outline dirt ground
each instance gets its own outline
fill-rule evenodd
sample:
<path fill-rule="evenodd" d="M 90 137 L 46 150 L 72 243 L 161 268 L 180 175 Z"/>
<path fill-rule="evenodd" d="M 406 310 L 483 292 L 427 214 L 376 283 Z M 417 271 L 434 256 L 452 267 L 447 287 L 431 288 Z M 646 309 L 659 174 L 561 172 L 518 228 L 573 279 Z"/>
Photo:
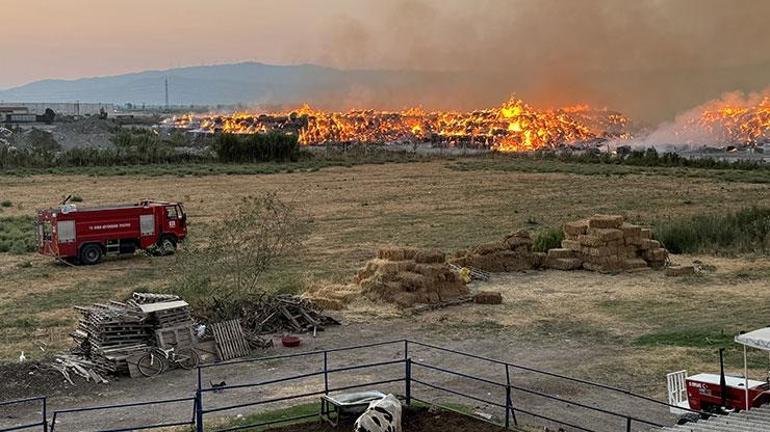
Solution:
<path fill-rule="evenodd" d="M 355 270 L 383 244 L 437 247 L 448 251 L 495 239 L 518 228 L 537 229 L 597 213 L 620 213 L 641 224 L 654 219 L 739 208 L 750 204 L 770 205 L 767 185 L 651 175 L 601 176 L 453 170 L 444 162 L 325 169 L 319 172 L 249 176 L 169 177 L 107 177 L 61 176 L 0 177 L 0 198 L 14 202 L 1 216 L 25 215 L 54 203 L 69 192 L 85 198 L 83 205 L 135 201 L 146 197 L 185 201 L 190 216 L 193 239 L 240 198 L 271 189 L 302 205 L 312 219 L 313 231 L 303 260 L 286 265 L 269 283 L 273 286 L 292 285 L 299 289 L 349 282 Z M 674 256 L 675 263 L 699 262 L 705 271 L 695 277 L 669 278 L 656 271 L 605 276 L 587 272 L 537 271 L 495 275 L 487 284 L 474 283 L 473 289 L 501 290 L 505 302 L 499 306 L 465 305 L 416 315 L 361 300 L 340 313 L 344 325 L 303 341 L 306 350 L 406 338 L 414 339 L 615 385 L 663 399 L 666 372 L 682 369 L 714 371 L 718 346 L 731 346 L 735 332 L 766 325 L 770 307 L 770 258 L 759 256 L 738 257 Z M 68 336 L 76 318 L 72 305 L 121 298 L 134 290 L 149 290 L 168 282 L 174 257 L 119 259 L 84 269 L 57 265 L 42 256 L 0 254 L 0 359 L 15 362 L 22 350 L 30 360 L 45 358 L 69 345 Z M 193 375 L 176 370 L 155 380 L 119 380 L 105 386 L 72 388 L 57 382 L 50 409 L 190 395 L 195 387 Z M 590 403 L 606 403 L 609 408 L 623 410 L 629 403 L 589 389 L 571 387 L 561 382 L 539 379 L 522 373 L 515 376 L 517 382 Z M 282 373 L 306 371 L 307 363 L 273 362 L 268 367 L 252 365 L 221 370 L 211 381 L 248 382 Z M 468 364 L 435 354 L 414 352 L 414 358 L 431 358 L 481 374 L 500 373 L 488 364 Z M 160 414 L 155 407 L 122 414 L 122 419 L 139 419 Z M 544 411 L 558 408 L 519 394 L 517 400 Z M 738 372 L 741 359 L 733 348 L 727 352 L 728 370 Z M 233 392 L 215 396 L 221 404 L 242 400 L 245 394 Z M 652 418 L 669 420 L 664 409 L 638 408 Z M 8 380 L 0 383 L 0 394 L 8 395 L 19 386 Z M 766 359 L 752 358 L 754 374 L 767 370 Z M 259 396 L 281 395 L 304 386 L 267 390 Z M 374 360 L 399 354 L 368 352 L 358 358 Z M 63 419 L 72 427 L 87 427 L 89 418 Z M 45 384 L 29 379 L 30 391 L 46 392 Z M 467 391 L 485 391 L 472 383 L 453 382 Z M 24 380 L 23 371 L 14 371 L 15 380 Z M 249 414 L 244 410 L 226 415 Z"/>
<path fill-rule="evenodd" d="M 463 415 L 448 411 L 421 409 L 414 409 L 403 412 L 402 424 L 403 432 L 501 432 L 506 429 Z M 353 421 L 342 422 L 335 428 L 324 422 L 309 423 L 270 429 L 275 432 L 327 432 L 348 431 L 352 430 Z"/>

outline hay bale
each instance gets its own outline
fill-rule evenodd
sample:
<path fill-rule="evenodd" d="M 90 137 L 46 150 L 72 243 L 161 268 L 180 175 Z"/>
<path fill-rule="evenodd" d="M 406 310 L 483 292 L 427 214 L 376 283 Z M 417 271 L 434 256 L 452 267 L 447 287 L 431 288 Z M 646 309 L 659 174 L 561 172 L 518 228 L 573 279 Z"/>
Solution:
<path fill-rule="evenodd" d="M 588 248 L 586 255 L 590 257 L 605 257 L 619 254 L 618 253 L 618 248 L 613 246 L 603 246 L 597 247 Z"/>
<path fill-rule="evenodd" d="M 623 242 L 627 245 L 634 246 L 635 248 L 639 246 L 640 242 L 643 240 L 640 235 L 636 237 L 626 237 Z"/>
<path fill-rule="evenodd" d="M 520 231 L 508 236 L 504 239 L 504 243 L 506 244 L 509 249 L 514 250 L 523 247 L 531 248 L 534 242 L 527 231 Z"/>
<path fill-rule="evenodd" d="M 547 255 L 548 259 L 559 259 L 563 258 L 567 259 L 575 257 L 575 251 L 570 249 L 562 248 L 555 248 L 547 250 Z"/>
<path fill-rule="evenodd" d="M 665 273 L 666 276 L 673 277 L 688 276 L 696 274 L 695 266 L 689 265 L 687 266 L 673 266 L 666 268 Z"/>
<path fill-rule="evenodd" d="M 376 270 L 382 273 L 389 274 L 407 271 L 413 271 L 416 262 L 409 260 L 395 261 L 391 261 L 379 259 L 375 259 L 371 260 L 372 264 L 378 269 Z"/>
<path fill-rule="evenodd" d="M 590 235 L 581 235 L 577 237 L 581 245 L 589 247 L 596 247 L 603 246 L 605 242 L 603 242 L 600 238 Z"/>
<path fill-rule="evenodd" d="M 580 221 L 569 222 L 565 223 L 563 228 L 565 235 L 575 237 L 586 234 L 589 226 L 589 220 L 578 220 Z"/>
<path fill-rule="evenodd" d="M 386 246 L 379 249 L 377 253 L 377 258 L 382 260 L 397 261 L 401 261 L 405 260 L 404 248 L 396 246 Z"/>
<path fill-rule="evenodd" d="M 575 270 L 581 268 L 583 263 L 582 259 L 576 258 L 553 258 L 549 257 L 546 261 L 546 267 L 559 270 Z"/>
<path fill-rule="evenodd" d="M 418 263 L 426 264 L 435 263 L 444 263 L 446 260 L 446 254 L 438 250 L 420 250 L 415 253 L 414 260 Z"/>
<path fill-rule="evenodd" d="M 623 241 L 623 232 L 621 229 L 605 228 L 589 228 L 588 234 L 598 238 L 604 242 L 608 242 L 620 240 Z"/>
<path fill-rule="evenodd" d="M 474 295 L 473 299 L 474 303 L 481 304 L 502 304 L 503 300 L 501 292 L 481 291 Z"/>
<path fill-rule="evenodd" d="M 660 242 L 656 240 L 648 239 L 642 239 L 639 244 L 639 248 L 643 250 L 650 250 L 660 248 L 661 246 Z"/>
<path fill-rule="evenodd" d="M 428 282 L 425 276 L 415 272 L 407 271 L 398 274 L 398 277 L 405 291 L 410 292 L 414 292 L 424 288 L 428 286 Z"/>
<path fill-rule="evenodd" d="M 639 226 L 625 222 L 621 225 L 621 229 L 623 233 L 623 238 L 638 238 L 641 236 L 641 232 L 642 228 Z"/>
<path fill-rule="evenodd" d="M 644 257 L 646 261 L 651 262 L 665 262 L 668 256 L 667 250 L 663 248 L 657 248 L 653 249 L 649 249 L 644 252 Z"/>
<path fill-rule="evenodd" d="M 473 248 L 472 253 L 480 255 L 485 255 L 505 250 L 509 250 L 508 244 L 504 242 L 491 242 L 487 243 L 481 244 Z"/>
<path fill-rule="evenodd" d="M 651 230 L 646 228 L 642 228 L 640 231 L 640 237 L 643 239 L 652 239 L 652 232 Z"/>
<path fill-rule="evenodd" d="M 619 215 L 608 215 L 596 214 L 589 219 L 588 224 L 589 228 L 612 229 L 617 229 L 621 227 L 624 221 L 623 216 Z"/>

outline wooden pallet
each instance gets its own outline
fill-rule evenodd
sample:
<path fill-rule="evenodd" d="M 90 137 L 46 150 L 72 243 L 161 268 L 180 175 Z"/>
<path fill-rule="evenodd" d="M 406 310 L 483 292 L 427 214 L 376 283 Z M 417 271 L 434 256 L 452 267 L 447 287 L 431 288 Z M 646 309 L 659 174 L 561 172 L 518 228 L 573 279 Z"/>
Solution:
<path fill-rule="evenodd" d="M 158 347 L 165 349 L 172 347 L 190 347 L 195 346 L 196 340 L 193 334 L 192 325 L 193 325 L 192 321 L 189 321 L 173 327 L 165 327 L 157 329 L 155 333 Z"/>
<path fill-rule="evenodd" d="M 239 320 L 232 320 L 219 323 L 211 324 L 211 329 L 215 340 L 219 358 L 224 361 L 248 355 L 250 351 L 249 345 L 245 338 Z"/>

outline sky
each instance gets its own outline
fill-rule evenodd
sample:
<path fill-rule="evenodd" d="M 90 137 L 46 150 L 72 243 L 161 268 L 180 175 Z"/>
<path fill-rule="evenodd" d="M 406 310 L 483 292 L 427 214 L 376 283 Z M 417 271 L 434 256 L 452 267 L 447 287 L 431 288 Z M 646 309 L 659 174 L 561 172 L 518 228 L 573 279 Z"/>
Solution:
<path fill-rule="evenodd" d="M 749 90 L 760 85 L 766 72 L 751 69 L 770 63 L 770 33 L 767 29 L 770 0 L 429 0 L 133 0 L 129 1 L 69 0 L 34 2 L 27 0 L 0 0 L 0 89 L 48 78 L 72 79 L 182 66 L 252 61 L 274 64 L 312 63 L 340 68 L 443 70 L 467 70 L 485 73 L 486 85 L 515 88 L 517 80 L 528 79 L 540 94 L 567 93 L 584 96 L 602 85 L 596 80 L 637 78 L 630 86 L 654 87 L 660 74 L 707 75 L 711 91 L 732 91 L 738 82 Z M 747 77 L 734 77 L 745 67 Z M 719 75 L 727 68 L 731 77 Z"/>

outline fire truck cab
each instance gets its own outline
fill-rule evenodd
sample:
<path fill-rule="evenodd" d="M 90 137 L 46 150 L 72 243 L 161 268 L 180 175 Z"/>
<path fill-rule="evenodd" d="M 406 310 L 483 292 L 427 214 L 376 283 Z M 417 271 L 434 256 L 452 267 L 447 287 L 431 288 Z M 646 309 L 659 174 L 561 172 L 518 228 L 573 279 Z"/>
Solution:
<path fill-rule="evenodd" d="M 147 200 L 134 204 L 87 208 L 79 208 L 75 205 L 65 203 L 58 207 L 38 211 L 36 224 L 39 249 L 39 253 L 77 263 L 88 265 L 99 263 L 106 255 L 132 254 L 137 250 L 144 250 L 155 246 L 161 254 L 171 254 L 176 250 L 177 244 L 185 238 L 187 233 L 187 216 L 181 203 Z"/>

